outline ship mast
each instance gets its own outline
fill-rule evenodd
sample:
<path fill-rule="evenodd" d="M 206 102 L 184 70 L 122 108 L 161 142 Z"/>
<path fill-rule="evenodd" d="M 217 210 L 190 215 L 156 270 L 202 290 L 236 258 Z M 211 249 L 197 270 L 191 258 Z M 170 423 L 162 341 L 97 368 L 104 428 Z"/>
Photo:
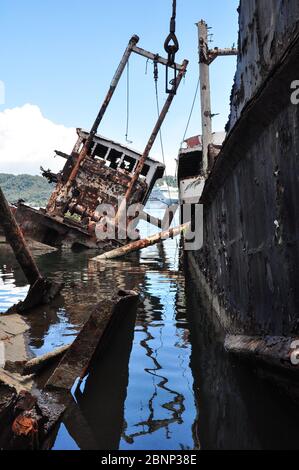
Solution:
<path fill-rule="evenodd" d="M 201 108 L 202 130 L 202 155 L 203 165 L 202 172 L 205 177 L 208 177 L 209 159 L 209 145 L 213 143 L 212 119 L 213 115 L 211 111 L 211 99 L 210 76 L 210 65 L 218 56 L 233 56 L 238 55 L 238 51 L 235 47 L 222 49 L 219 48 L 209 49 L 208 40 L 208 32 L 209 28 L 207 24 L 203 19 L 197 23 L 198 30 L 199 50 L 200 84 L 201 95 Z"/>
<path fill-rule="evenodd" d="M 202 122 L 202 148 L 203 174 L 206 175 L 208 170 L 208 147 L 212 142 L 212 123 L 211 104 L 210 81 L 209 59 L 208 36 L 208 24 L 202 20 L 198 24 L 199 46 L 199 55 L 200 77 L 201 116 Z"/>

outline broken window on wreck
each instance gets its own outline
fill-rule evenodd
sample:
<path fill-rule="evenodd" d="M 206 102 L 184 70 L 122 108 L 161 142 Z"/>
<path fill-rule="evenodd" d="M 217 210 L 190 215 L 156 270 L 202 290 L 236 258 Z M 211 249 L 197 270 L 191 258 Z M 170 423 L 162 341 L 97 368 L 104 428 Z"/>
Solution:
<path fill-rule="evenodd" d="M 136 159 L 133 158 L 126 155 L 125 155 L 123 160 L 120 166 L 120 168 L 125 170 L 129 172 L 133 172 L 134 168 L 136 164 Z"/>
<path fill-rule="evenodd" d="M 142 170 L 141 175 L 142 176 L 146 177 L 147 176 L 150 169 L 150 166 L 146 164 L 145 164 Z"/>
<path fill-rule="evenodd" d="M 122 153 L 113 149 L 111 149 L 106 159 L 106 166 L 107 166 L 113 169 L 117 169 L 117 168 L 122 156 Z"/>
<path fill-rule="evenodd" d="M 108 148 L 105 146 L 101 144 L 97 144 L 93 152 L 93 156 L 96 158 L 106 159 L 105 158 L 108 151 Z"/>

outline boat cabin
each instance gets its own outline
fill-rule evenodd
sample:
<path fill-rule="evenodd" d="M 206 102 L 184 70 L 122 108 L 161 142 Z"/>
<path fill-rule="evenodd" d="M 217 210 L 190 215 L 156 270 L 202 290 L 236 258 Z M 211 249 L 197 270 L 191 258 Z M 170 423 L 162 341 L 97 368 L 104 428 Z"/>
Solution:
<path fill-rule="evenodd" d="M 97 210 L 100 204 L 112 206 L 116 214 L 121 200 L 125 195 L 140 159 L 141 153 L 99 135 L 94 136 L 90 150 L 80 165 L 69 191 L 65 192 L 69 179 L 81 151 L 89 134 L 81 129 L 77 129 L 78 138 L 71 154 L 69 155 L 56 150 L 56 154 L 66 160 L 64 167 L 58 174 L 54 174 L 50 171 L 44 171 L 43 175 L 51 182 L 57 182 L 45 209 L 36 210 L 20 203 L 16 210 L 16 217 L 26 237 L 51 246 L 84 246 L 90 248 L 99 248 L 94 232 L 94 224 L 99 221 L 99 214 Z M 165 166 L 152 158 L 147 158 L 145 164 L 126 205 L 139 204 L 145 205 L 157 180 L 163 177 Z"/>
<path fill-rule="evenodd" d="M 82 163 L 73 183 L 73 189 L 70 193 L 60 212 L 74 214 L 81 218 L 88 218 L 96 221 L 95 212 L 99 204 L 110 204 L 116 209 L 120 198 L 124 196 L 128 186 L 141 157 L 140 153 L 99 135 L 95 135 L 89 154 Z M 81 129 L 77 129 L 78 138 L 71 155 L 56 151 L 57 155 L 61 156 L 67 159 L 62 171 L 57 177 L 57 185 L 46 209 L 47 215 L 57 215 L 57 207 L 59 207 L 60 194 L 62 193 L 74 166 L 77 158 L 88 137 L 88 133 Z M 163 177 L 165 166 L 154 159 L 148 158 L 136 184 L 135 189 L 127 205 L 138 203 L 145 205 L 157 180 Z"/>

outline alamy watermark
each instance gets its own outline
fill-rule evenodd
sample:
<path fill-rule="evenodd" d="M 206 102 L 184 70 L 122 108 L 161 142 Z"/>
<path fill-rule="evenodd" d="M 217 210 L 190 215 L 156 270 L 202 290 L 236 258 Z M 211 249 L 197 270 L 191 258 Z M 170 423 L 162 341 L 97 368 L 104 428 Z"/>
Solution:
<path fill-rule="evenodd" d="M 155 225 L 160 229 L 163 235 L 160 239 L 164 240 L 171 237 L 170 228 L 179 225 L 172 222 L 179 210 L 180 212 L 180 220 L 179 224 L 184 225 L 183 235 L 185 251 L 198 250 L 203 246 L 203 206 L 200 204 L 184 204 L 182 205 L 174 204 L 166 208 L 162 221 L 152 215 L 147 213 L 145 207 L 140 204 L 135 204 L 127 206 L 124 198 L 118 197 L 118 205 L 116 208 L 110 204 L 100 204 L 95 211 L 95 215 L 94 230 L 98 241 L 106 241 L 115 239 L 133 242 L 142 238 L 146 238 L 152 234 L 146 233 L 141 235 L 138 227 L 141 220 L 148 222 L 147 229 Z"/>
<path fill-rule="evenodd" d="M 299 103 L 299 80 L 296 80 L 291 83 L 291 90 L 293 90 L 291 94 L 291 103 L 294 105 L 298 105 Z"/>
<path fill-rule="evenodd" d="M 0 80 L 0 105 L 6 104 L 5 103 L 5 86 L 4 82 Z"/>

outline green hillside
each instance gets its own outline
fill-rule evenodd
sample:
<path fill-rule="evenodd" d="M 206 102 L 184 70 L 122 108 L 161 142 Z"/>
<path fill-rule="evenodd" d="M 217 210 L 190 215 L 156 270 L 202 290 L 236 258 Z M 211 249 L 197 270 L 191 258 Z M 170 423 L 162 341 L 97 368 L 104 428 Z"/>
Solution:
<path fill-rule="evenodd" d="M 44 207 L 46 204 L 53 189 L 54 185 L 49 184 L 47 180 L 41 176 L 23 175 L 16 175 L 0 173 L 0 186 L 9 202 L 14 203 L 20 199 L 24 200 L 26 204 L 36 207 Z"/>
<path fill-rule="evenodd" d="M 47 180 L 40 176 L 25 175 L 16 175 L 0 173 L 0 185 L 6 197 L 10 203 L 16 203 L 19 199 L 23 199 L 27 205 L 35 207 L 45 207 L 52 191 L 55 185 L 53 184 L 49 184 Z M 163 178 L 156 183 L 159 186 L 166 183 L 171 186 L 176 186 L 176 182 L 175 178 L 170 176 L 171 177 Z"/>

